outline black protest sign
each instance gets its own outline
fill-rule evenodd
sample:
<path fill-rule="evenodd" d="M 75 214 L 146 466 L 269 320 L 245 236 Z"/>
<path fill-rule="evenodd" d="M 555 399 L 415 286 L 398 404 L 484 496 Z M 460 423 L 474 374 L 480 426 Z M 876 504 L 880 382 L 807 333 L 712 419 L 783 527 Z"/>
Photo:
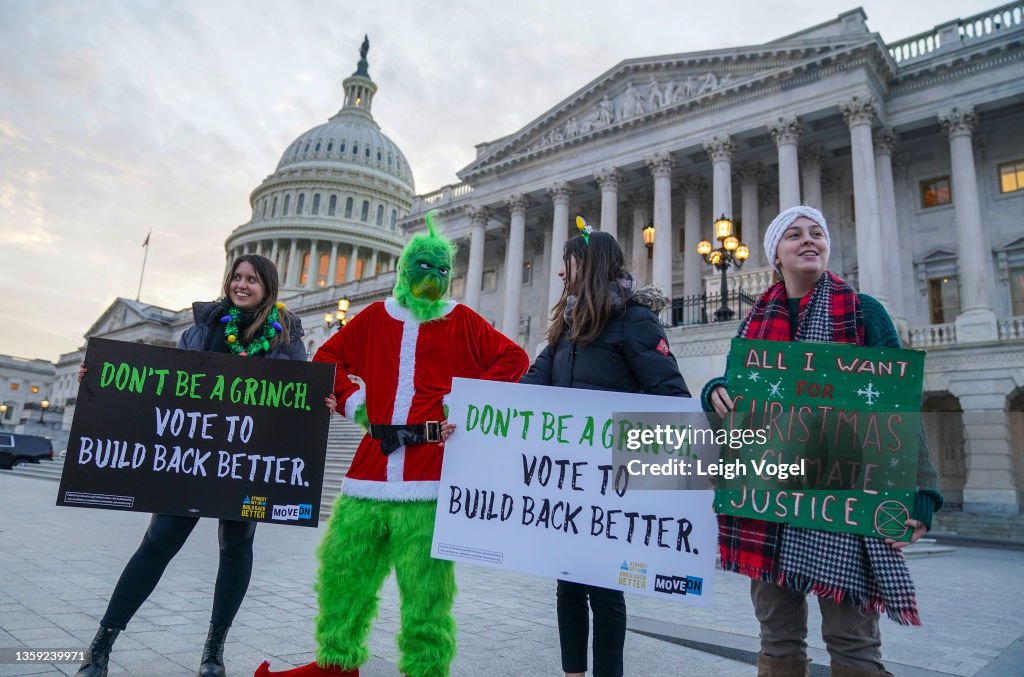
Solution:
<path fill-rule="evenodd" d="M 330 412 L 323 403 L 334 387 L 334 369 L 329 365 L 164 348 L 103 339 L 90 339 L 85 360 L 88 372 L 81 383 L 56 505 L 210 517 L 316 527 L 318 522 Z"/>

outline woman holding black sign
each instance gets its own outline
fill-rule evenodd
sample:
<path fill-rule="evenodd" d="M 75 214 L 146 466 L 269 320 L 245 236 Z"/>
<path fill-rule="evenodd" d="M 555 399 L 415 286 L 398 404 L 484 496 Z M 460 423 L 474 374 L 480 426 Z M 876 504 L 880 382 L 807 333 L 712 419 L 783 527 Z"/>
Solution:
<path fill-rule="evenodd" d="M 801 528 L 774 522 L 719 515 L 719 544 L 723 568 L 750 576 L 753 605 L 762 630 L 758 675 L 801 676 L 809 674 L 806 652 L 807 616 L 806 592 L 817 594 L 822 617 L 822 635 L 831 658 L 832 675 L 842 677 L 889 674 L 881 661 L 879 615 L 884 610 L 897 623 L 920 625 L 913 584 L 900 549 L 908 543 L 854 535 Z M 737 336 L 749 339 L 791 341 L 818 341 L 895 348 L 901 347 L 895 326 L 881 303 L 867 295 L 856 293 L 848 284 L 827 270 L 830 248 L 829 232 L 823 215 L 815 208 L 799 206 L 782 211 L 768 227 L 764 239 L 765 256 L 783 278 L 763 294 L 740 325 Z M 917 475 L 918 491 L 912 516 L 904 523 L 913 530 L 912 543 L 930 528 L 932 514 L 942 506 L 922 429 Z M 724 377 L 711 380 L 702 391 L 703 408 L 724 415 L 735 408 Z"/>
<path fill-rule="evenodd" d="M 256 255 L 244 255 L 235 260 L 223 284 L 224 299 L 216 302 L 197 302 L 192 305 L 196 324 L 184 331 L 177 348 L 233 354 L 246 357 L 293 360 L 306 360 L 301 321 L 277 301 L 279 282 L 276 268 L 269 259 Z M 167 565 L 184 544 L 200 518 L 157 514 L 153 516 L 141 544 L 122 572 L 86 658 L 75 677 L 102 677 L 107 674 L 110 651 L 114 641 L 155 588 Z M 218 528 L 220 555 L 210 626 L 199 669 L 200 677 L 224 677 L 223 651 L 226 635 L 246 593 L 252 571 L 255 522 L 220 519 Z M 332 397 L 327 399 L 327 406 L 333 410 Z M 86 373 L 83 365 L 78 380 Z"/>
<path fill-rule="evenodd" d="M 520 382 L 539 385 L 672 396 L 690 397 L 657 314 L 667 304 L 664 295 L 654 287 L 639 288 L 635 280 L 624 268 L 623 252 L 612 234 L 593 231 L 580 216 L 576 222 L 582 233 L 567 242 L 563 252 L 564 269 L 559 273 L 565 283 L 561 298 L 552 310 L 552 322 L 548 331 L 548 344 Z M 563 669 L 567 677 L 582 677 L 586 673 L 589 626 L 588 600 L 593 616 L 593 676 L 598 677 L 622 677 L 626 614 L 623 591 L 559 580 L 557 590 L 557 612 Z"/>

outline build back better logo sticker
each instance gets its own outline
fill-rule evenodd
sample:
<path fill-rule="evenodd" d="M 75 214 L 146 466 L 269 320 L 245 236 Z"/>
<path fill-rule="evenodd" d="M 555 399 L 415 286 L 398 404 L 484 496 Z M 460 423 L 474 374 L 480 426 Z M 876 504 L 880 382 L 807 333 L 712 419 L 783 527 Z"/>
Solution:
<path fill-rule="evenodd" d="M 330 365 L 164 348 L 102 339 L 90 339 L 85 361 L 88 371 L 80 386 L 57 505 L 114 509 L 316 526 L 318 521 L 330 411 L 322 404 L 334 385 L 334 370 Z"/>
<path fill-rule="evenodd" d="M 728 373 L 728 389 L 736 408 L 720 423 L 732 434 L 742 431 L 761 431 L 755 442 L 724 448 L 719 463 L 715 505 L 718 513 L 786 523 L 809 528 L 909 541 L 913 531 L 906 525 L 916 495 L 924 353 L 920 351 L 826 343 L 732 340 Z"/>

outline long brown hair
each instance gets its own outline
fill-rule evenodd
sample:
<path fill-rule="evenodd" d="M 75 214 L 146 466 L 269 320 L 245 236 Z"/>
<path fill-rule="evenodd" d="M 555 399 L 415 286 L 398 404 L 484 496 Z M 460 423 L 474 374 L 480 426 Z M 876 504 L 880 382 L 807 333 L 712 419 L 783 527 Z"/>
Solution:
<path fill-rule="evenodd" d="M 565 267 L 565 284 L 560 298 L 551 312 L 551 322 L 547 335 L 548 343 L 556 343 L 563 332 L 567 331 L 569 340 L 581 344 L 585 344 L 597 338 L 604 329 L 614 310 L 615 296 L 610 287 L 624 271 L 624 255 L 614 236 L 604 232 L 592 232 L 589 237 L 589 243 L 581 236 L 573 237 L 566 242 L 563 252 L 563 260 Z M 571 312 L 571 322 L 566 322 L 564 315 L 569 295 L 577 296 Z M 577 267 L 574 281 L 569 281 L 572 261 L 576 262 Z"/>
<path fill-rule="evenodd" d="M 263 330 L 264 325 L 277 300 L 279 288 L 279 276 L 275 265 L 270 259 L 256 254 L 246 254 L 235 259 L 225 277 L 222 290 L 225 298 L 230 304 L 230 284 L 239 265 L 246 262 L 252 266 L 259 281 L 263 286 L 266 294 L 260 305 L 255 309 L 253 320 L 243 333 L 242 338 L 245 344 L 251 343 Z M 290 319 L 289 312 L 282 308 L 279 312 L 279 322 L 281 329 L 270 342 L 272 347 L 288 343 Z"/>

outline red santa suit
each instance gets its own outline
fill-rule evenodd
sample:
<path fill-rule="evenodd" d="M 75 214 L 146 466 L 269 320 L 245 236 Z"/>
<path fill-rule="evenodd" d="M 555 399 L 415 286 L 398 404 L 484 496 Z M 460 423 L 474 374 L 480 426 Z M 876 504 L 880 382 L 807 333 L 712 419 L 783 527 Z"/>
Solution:
<path fill-rule="evenodd" d="M 481 315 L 452 301 L 440 319 L 422 323 L 392 298 L 366 307 L 317 351 L 314 361 L 336 364 L 335 395 L 347 418 L 353 420 L 357 405 L 365 403 L 370 424 L 406 425 L 445 420 L 443 400 L 450 391 L 453 377 L 461 377 L 516 382 L 529 366 L 528 356 L 519 346 L 495 330 Z M 341 489 L 345 496 L 387 501 L 436 500 L 444 448 L 434 442 L 402 446 L 386 456 L 380 449 L 380 442 L 367 435 L 362 439 Z M 348 377 L 355 374 L 367 384 L 365 392 Z"/>

